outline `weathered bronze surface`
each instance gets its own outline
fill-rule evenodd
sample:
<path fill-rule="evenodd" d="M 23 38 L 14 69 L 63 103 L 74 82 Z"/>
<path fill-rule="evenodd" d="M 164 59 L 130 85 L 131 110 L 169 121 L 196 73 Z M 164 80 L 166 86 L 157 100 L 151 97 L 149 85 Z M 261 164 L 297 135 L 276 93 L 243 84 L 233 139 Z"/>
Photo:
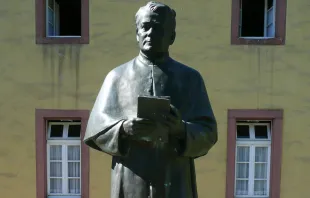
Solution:
<path fill-rule="evenodd" d="M 136 17 L 136 38 L 140 48 L 140 54 L 128 62 L 113 69 L 106 77 L 98 95 L 90 116 L 84 140 L 86 144 L 92 148 L 106 153 L 113 156 L 112 165 L 111 198 L 197 198 L 197 194 L 194 163 L 194 159 L 206 155 L 210 149 L 217 141 L 217 125 L 203 79 L 199 72 L 171 58 L 168 51 L 169 46 L 173 44 L 176 36 L 175 30 L 176 22 L 176 12 L 165 4 L 154 2 L 149 2 L 138 10 Z M 138 96 L 170 96 L 171 107 L 170 114 L 161 116 L 164 119 L 150 120 L 137 117 Z"/>

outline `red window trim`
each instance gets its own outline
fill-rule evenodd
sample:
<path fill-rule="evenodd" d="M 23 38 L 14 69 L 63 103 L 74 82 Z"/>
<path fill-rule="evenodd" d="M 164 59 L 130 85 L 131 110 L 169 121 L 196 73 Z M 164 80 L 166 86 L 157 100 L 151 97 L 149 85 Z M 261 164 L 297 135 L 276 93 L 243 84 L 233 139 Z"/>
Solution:
<path fill-rule="evenodd" d="M 85 134 L 89 114 L 89 110 L 60 110 L 40 109 L 36 109 L 35 114 L 35 121 L 36 143 L 36 198 L 47 198 L 47 162 L 46 139 L 46 121 L 49 120 L 70 119 L 74 119 L 81 120 L 81 163 L 82 171 L 81 175 L 82 179 L 81 183 L 81 198 L 89 198 L 89 149 L 87 145 L 83 143 L 83 138 Z"/>
<path fill-rule="evenodd" d="M 231 28 L 231 44 L 236 45 L 284 45 L 285 43 L 286 31 L 286 10 L 287 4 L 286 0 L 275 0 L 276 2 L 275 27 L 275 38 L 265 39 L 250 39 L 240 38 L 239 35 L 239 22 L 240 14 L 239 10 L 240 6 L 240 0 L 232 0 L 232 7 Z"/>
<path fill-rule="evenodd" d="M 81 0 L 81 37 L 75 38 L 74 37 L 70 38 L 71 37 L 65 38 L 52 38 L 46 37 L 46 0 L 35 0 L 36 4 L 36 44 L 89 44 L 89 0 Z"/>
<path fill-rule="evenodd" d="M 281 171 L 282 149 L 282 136 L 283 114 L 283 110 L 228 110 L 228 124 L 227 147 L 227 156 L 226 179 L 226 198 L 234 198 L 235 174 L 235 158 L 236 136 L 236 121 L 241 120 L 271 120 L 272 122 L 271 162 L 270 177 L 270 198 L 280 198 L 280 191 Z"/>

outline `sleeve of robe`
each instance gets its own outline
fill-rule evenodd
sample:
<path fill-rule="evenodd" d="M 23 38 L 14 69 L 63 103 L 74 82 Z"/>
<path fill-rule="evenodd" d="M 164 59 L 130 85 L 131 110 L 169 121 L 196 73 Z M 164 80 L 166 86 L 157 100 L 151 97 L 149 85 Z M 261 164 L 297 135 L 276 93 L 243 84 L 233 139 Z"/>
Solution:
<path fill-rule="evenodd" d="M 128 142 L 122 138 L 120 133 L 122 125 L 125 119 L 122 115 L 121 107 L 119 105 L 118 101 L 117 84 L 118 74 L 112 70 L 106 77 L 101 88 L 97 97 L 89 118 L 84 139 L 85 144 L 97 150 L 102 151 L 110 155 L 115 156 L 126 156 L 128 149 Z"/>
<path fill-rule="evenodd" d="M 194 87 L 197 89 L 192 89 L 192 92 L 190 96 L 191 100 L 190 101 L 192 105 L 189 115 L 190 115 L 188 119 L 183 121 L 185 126 L 185 139 L 180 141 L 180 146 L 178 150 L 179 155 L 188 157 L 195 158 L 206 155 L 213 146 L 217 141 L 218 137 L 217 127 L 217 123 L 211 106 L 206 88 L 203 79 L 198 71 L 193 79 L 196 82 L 192 83 L 192 87 Z"/>

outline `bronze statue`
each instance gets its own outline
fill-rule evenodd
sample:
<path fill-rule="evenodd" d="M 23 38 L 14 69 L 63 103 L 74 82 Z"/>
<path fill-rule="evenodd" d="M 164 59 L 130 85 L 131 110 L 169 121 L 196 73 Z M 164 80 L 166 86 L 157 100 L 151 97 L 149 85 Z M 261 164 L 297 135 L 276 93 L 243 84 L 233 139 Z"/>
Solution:
<path fill-rule="evenodd" d="M 92 148 L 106 153 L 113 156 L 112 165 L 111 198 L 197 198 L 197 194 L 194 163 L 194 159 L 206 155 L 210 149 L 217 141 L 217 125 L 203 79 L 199 72 L 171 58 L 168 51 L 169 46 L 173 44 L 176 36 L 176 12 L 164 3 L 150 2 L 138 10 L 136 14 L 136 38 L 140 48 L 140 52 L 138 56 L 126 63 L 115 68 L 106 76 L 93 108 L 89 119 L 84 142 Z M 155 120 L 138 117 L 138 96 L 168 97 L 170 104 L 170 113 L 161 115 L 161 119 Z"/>

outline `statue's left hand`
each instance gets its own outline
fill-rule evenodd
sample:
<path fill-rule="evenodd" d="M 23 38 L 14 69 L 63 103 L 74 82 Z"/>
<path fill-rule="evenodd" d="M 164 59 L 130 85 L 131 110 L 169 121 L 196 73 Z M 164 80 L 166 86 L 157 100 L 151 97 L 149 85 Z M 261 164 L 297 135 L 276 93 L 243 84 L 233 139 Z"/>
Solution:
<path fill-rule="evenodd" d="M 181 138 L 182 138 L 185 136 L 184 123 L 182 122 L 182 118 L 180 113 L 178 109 L 172 105 L 170 105 L 171 114 L 170 112 L 170 114 L 166 116 L 166 120 L 165 123 L 169 130 L 170 135 L 175 136 Z"/>

